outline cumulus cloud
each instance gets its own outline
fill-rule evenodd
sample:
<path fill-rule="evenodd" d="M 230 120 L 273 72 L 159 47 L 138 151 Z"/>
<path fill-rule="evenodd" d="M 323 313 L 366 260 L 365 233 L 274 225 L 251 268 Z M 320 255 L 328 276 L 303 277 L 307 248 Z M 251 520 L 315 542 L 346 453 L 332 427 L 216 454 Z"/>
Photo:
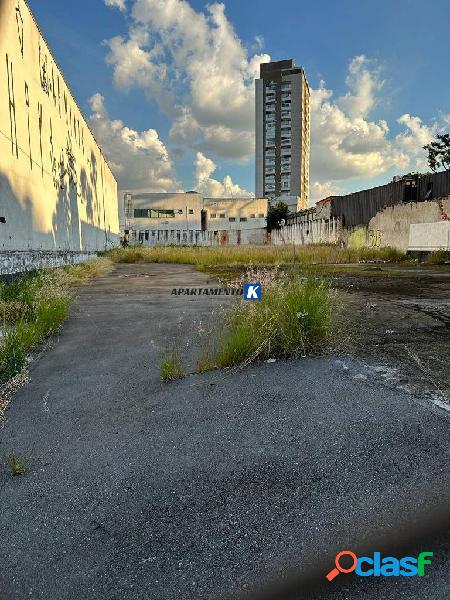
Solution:
<path fill-rule="evenodd" d="M 125 12 L 126 10 L 126 4 L 125 0 L 104 0 L 106 6 L 119 8 L 120 11 Z"/>
<path fill-rule="evenodd" d="M 343 189 L 338 185 L 334 182 L 330 181 L 326 181 L 322 182 L 315 181 L 311 186 L 310 191 L 310 198 L 312 202 L 315 202 L 322 199 L 335 195 L 339 195 L 343 193 Z"/>
<path fill-rule="evenodd" d="M 186 0 L 167 0 L 163 2 L 151 0 L 136 0 L 131 11 L 132 21 L 127 37 L 117 36 L 106 42 L 109 46 L 108 62 L 114 66 L 114 78 L 117 86 L 124 89 L 134 85 L 143 88 L 149 96 L 157 101 L 159 107 L 172 118 L 171 138 L 178 144 L 223 156 L 238 159 L 245 159 L 253 155 L 254 125 L 254 79 L 259 71 L 259 64 L 271 60 L 267 54 L 249 55 L 226 16 L 224 4 L 216 3 L 207 5 L 204 12 L 194 10 Z"/>
<path fill-rule="evenodd" d="M 403 131 L 395 136 L 391 135 L 388 123 L 384 120 L 371 120 L 370 115 L 379 102 L 378 94 L 384 84 L 380 77 L 380 71 L 376 63 L 362 55 L 354 58 L 349 65 L 349 73 L 346 80 L 349 90 L 345 95 L 335 98 L 333 92 L 322 82 L 318 89 L 312 90 L 312 123 L 311 130 L 312 142 L 311 161 L 312 197 L 320 193 L 321 187 L 327 192 L 336 187 L 338 183 L 355 178 L 372 178 L 395 168 L 399 173 L 426 168 L 426 158 L 422 146 L 429 142 L 437 130 L 437 125 L 426 126 L 419 117 L 406 114 L 397 119 L 398 124 L 404 127 Z"/>
<path fill-rule="evenodd" d="M 197 191 L 207 197 L 233 197 L 238 198 L 247 197 L 251 197 L 254 195 L 239 186 L 240 185 L 234 184 L 229 174 L 224 178 L 222 182 L 211 177 L 216 170 L 217 166 L 214 161 L 206 157 L 202 152 L 197 152 L 195 164 L 196 168 L 195 174 Z"/>
<path fill-rule="evenodd" d="M 351 117 L 364 117 L 368 115 L 377 103 L 377 92 L 383 87 L 384 83 L 380 78 L 380 71 L 375 61 L 372 61 L 364 55 L 360 55 L 353 58 L 349 65 L 346 80 L 349 91 L 342 97 L 338 99 L 338 105 Z"/>
<path fill-rule="evenodd" d="M 138 132 L 128 127 L 120 120 L 112 120 L 109 116 L 104 103 L 104 99 L 101 94 L 97 93 L 90 98 L 90 105 L 92 113 L 89 119 L 90 126 L 118 181 L 119 190 L 134 190 L 143 189 L 154 192 L 175 191 L 179 189 L 180 185 L 175 176 L 172 163 L 166 147 L 154 129 Z"/>
<path fill-rule="evenodd" d="M 432 126 L 425 125 L 419 117 L 404 114 L 396 121 L 405 127 L 404 131 L 396 136 L 394 143 L 399 149 L 406 153 L 409 158 L 409 166 L 411 171 L 420 171 L 427 170 L 427 157 L 423 150 L 423 146 L 429 143 L 435 136 L 438 132 L 439 128 L 435 122 Z"/>

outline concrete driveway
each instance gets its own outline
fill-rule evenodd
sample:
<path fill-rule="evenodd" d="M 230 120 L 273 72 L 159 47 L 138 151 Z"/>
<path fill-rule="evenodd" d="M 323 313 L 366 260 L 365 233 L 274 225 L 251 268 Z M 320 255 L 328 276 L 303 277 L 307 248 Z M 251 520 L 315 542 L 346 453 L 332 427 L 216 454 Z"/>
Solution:
<path fill-rule="evenodd" d="M 3 466 L 0 470 L 0 598 L 7 600 L 160 600 L 233 598 L 256 589 L 265 581 L 312 567 L 327 574 L 336 551 L 371 543 L 381 531 L 394 545 L 403 525 L 410 524 L 412 549 L 414 528 L 449 493 L 449 413 L 422 398 L 409 396 L 386 378 L 375 362 L 335 356 L 255 365 L 236 373 L 224 371 L 188 377 L 175 383 L 162 384 L 158 372 L 161 354 L 175 342 L 184 356 L 195 362 L 195 333 L 222 300 L 217 297 L 171 296 L 171 288 L 210 286 L 208 276 L 182 265 L 149 265 L 118 265 L 113 272 L 80 289 L 70 316 L 53 348 L 31 366 L 31 383 L 16 394 L 7 413 L 7 422 L 1 434 L 0 453 L 12 451 L 29 457 L 29 469 L 22 477 L 12 477 Z M 420 550 L 436 552 L 426 577 L 361 578 L 344 574 L 309 597 L 357 598 L 414 598 L 440 600 L 450 595 L 448 541 L 444 523 L 439 536 L 420 541 Z"/>

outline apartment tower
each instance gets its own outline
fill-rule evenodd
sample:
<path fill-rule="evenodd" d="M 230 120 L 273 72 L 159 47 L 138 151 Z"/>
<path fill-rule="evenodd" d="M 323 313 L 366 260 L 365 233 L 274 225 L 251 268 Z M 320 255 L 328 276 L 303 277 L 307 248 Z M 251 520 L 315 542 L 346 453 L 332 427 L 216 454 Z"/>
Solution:
<path fill-rule="evenodd" d="M 307 208 L 309 193 L 310 135 L 310 91 L 304 69 L 296 66 L 292 59 L 260 64 L 260 78 L 255 81 L 256 89 L 256 114 L 255 118 L 256 136 L 256 197 L 264 197 L 272 201 L 280 197 L 286 200 L 291 211 Z"/>

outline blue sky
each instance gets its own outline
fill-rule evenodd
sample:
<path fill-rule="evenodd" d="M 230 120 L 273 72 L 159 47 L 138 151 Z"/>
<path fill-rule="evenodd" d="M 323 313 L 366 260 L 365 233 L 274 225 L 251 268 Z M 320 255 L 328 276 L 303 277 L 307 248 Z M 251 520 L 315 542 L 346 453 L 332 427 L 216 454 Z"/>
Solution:
<path fill-rule="evenodd" d="M 317 199 L 329 193 L 359 189 L 388 181 L 393 174 L 425 168 L 423 146 L 440 128 L 450 129 L 450 79 L 446 76 L 450 46 L 447 29 L 450 18 L 450 4 L 443 0 L 434 0 L 426 4 L 421 0 L 317 0 L 309 3 L 289 0 L 277 3 L 264 0 L 227 0 L 223 6 L 192 0 L 80 0 L 72 2 L 29 0 L 30 6 L 86 117 L 92 116 L 91 125 L 114 169 L 121 189 L 200 189 L 208 195 L 254 192 L 253 129 L 253 77 L 261 60 L 291 58 L 305 67 L 314 95 L 312 122 L 312 195 Z M 223 71 L 226 80 L 223 89 L 218 89 L 218 75 Z"/>

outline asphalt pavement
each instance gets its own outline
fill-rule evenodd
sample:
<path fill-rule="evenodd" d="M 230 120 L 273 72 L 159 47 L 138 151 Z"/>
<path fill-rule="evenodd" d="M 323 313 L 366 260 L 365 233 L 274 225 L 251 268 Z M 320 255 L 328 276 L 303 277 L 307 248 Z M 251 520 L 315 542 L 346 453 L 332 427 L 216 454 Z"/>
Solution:
<path fill-rule="evenodd" d="M 257 364 L 239 371 L 218 371 L 165 384 L 159 379 L 160 358 L 173 347 L 193 366 L 198 349 L 197 334 L 210 321 L 218 318 L 217 307 L 230 300 L 217 296 L 174 296 L 172 288 L 216 286 L 212 279 L 188 266 L 152 264 L 148 265 L 117 265 L 114 271 L 80 288 L 69 318 L 51 349 L 30 365 L 31 382 L 13 397 L 0 438 L 0 455 L 9 450 L 27 458 L 28 468 L 24 476 L 12 477 L 3 464 L 0 470 L 0 599 L 5 600 L 183 600 L 251 597 L 268 582 L 299 577 L 297 598 L 306 597 L 306 579 L 310 574 L 310 597 L 441 600 L 450 596 L 447 514 L 437 515 L 431 532 L 419 527 L 448 499 L 450 467 L 449 452 L 450 413 L 422 397 L 404 392 L 377 368 L 377 356 L 369 361 L 347 356 L 330 356 Z M 397 545 L 401 537 L 407 550 L 435 552 L 424 577 L 360 577 L 342 574 L 329 584 L 325 579 L 336 553 L 344 549 L 375 550 Z M 275 591 L 273 597 L 287 597 Z"/>

